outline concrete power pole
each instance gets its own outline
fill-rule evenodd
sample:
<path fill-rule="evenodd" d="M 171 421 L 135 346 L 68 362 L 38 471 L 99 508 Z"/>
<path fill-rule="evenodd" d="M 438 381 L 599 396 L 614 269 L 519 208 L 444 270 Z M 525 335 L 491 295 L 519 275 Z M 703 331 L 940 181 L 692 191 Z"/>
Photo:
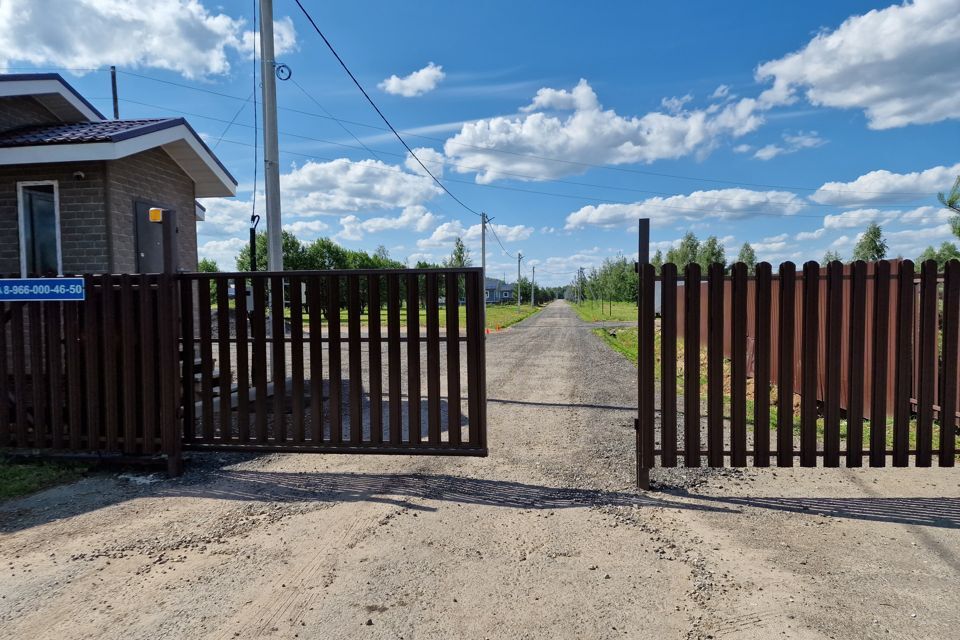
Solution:
<path fill-rule="evenodd" d="M 535 264 L 532 268 L 531 296 L 531 306 L 535 308 Z"/>
<path fill-rule="evenodd" d="M 261 71 L 262 88 L 265 191 L 266 199 L 266 214 L 268 245 L 268 271 L 283 271 L 280 192 L 279 183 L 279 151 L 278 147 L 275 62 L 274 57 L 273 8 L 272 0 L 259 0 L 260 14 Z"/>
<path fill-rule="evenodd" d="M 521 266 L 522 254 L 518 251 L 517 261 L 518 259 L 518 266 L 516 287 L 517 291 L 517 307 L 518 313 L 520 312 L 521 298 L 520 282 Z"/>

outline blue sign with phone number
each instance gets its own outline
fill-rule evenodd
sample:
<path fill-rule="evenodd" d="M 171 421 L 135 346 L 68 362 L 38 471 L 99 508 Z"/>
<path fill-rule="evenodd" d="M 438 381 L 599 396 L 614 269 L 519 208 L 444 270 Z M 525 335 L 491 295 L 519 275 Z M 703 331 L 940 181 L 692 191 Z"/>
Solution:
<path fill-rule="evenodd" d="M 64 278 L 34 278 L 0 279 L 0 301 L 6 302 L 45 301 L 83 301 L 85 297 L 85 284 L 83 278 L 68 277 Z"/>

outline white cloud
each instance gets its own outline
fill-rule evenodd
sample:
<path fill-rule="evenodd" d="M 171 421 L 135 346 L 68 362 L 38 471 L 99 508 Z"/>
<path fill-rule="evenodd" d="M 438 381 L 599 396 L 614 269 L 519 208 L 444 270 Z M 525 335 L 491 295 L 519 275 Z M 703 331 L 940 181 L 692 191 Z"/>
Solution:
<path fill-rule="evenodd" d="M 5 0 L 0 6 L 0 68 L 13 62 L 73 68 L 93 68 L 111 64 L 129 68 L 148 67 L 170 70 L 189 78 L 226 73 L 230 70 L 230 52 L 249 55 L 254 38 L 252 32 L 244 30 L 245 22 L 207 8 L 200 0 L 76 0 L 69 2 L 57 0 Z M 280 52 L 296 47 L 296 35 L 289 17 L 276 22 L 277 42 Z"/>
<path fill-rule="evenodd" d="M 940 206 L 936 207 L 932 206 L 922 206 L 905 212 L 899 217 L 898 222 L 903 224 L 916 225 L 937 225 L 947 223 L 957 215 L 953 211 Z"/>
<path fill-rule="evenodd" d="M 342 228 L 336 237 L 356 241 L 360 240 L 368 233 L 376 233 L 391 230 L 411 229 L 420 232 L 425 232 L 434 227 L 439 222 L 439 217 L 429 211 L 424 206 L 407 206 L 398 217 L 376 217 L 363 220 L 354 215 L 343 216 L 340 220 Z"/>
<path fill-rule="evenodd" d="M 320 233 L 329 229 L 329 225 L 322 221 L 318 220 L 300 220 L 288 223 L 282 225 L 284 230 L 293 234 L 302 240 L 311 240 L 316 238 Z"/>
<path fill-rule="evenodd" d="M 710 96 L 711 99 L 722 99 L 727 98 L 730 94 L 730 85 L 720 84 L 714 91 Z"/>
<path fill-rule="evenodd" d="M 888 257 L 894 257 L 901 256 L 913 260 L 929 245 L 939 246 L 943 241 L 956 241 L 949 224 L 942 224 L 937 226 L 884 233 L 889 246 Z"/>
<path fill-rule="evenodd" d="M 436 228 L 430 236 L 417 241 L 418 248 L 422 249 L 452 246 L 457 237 L 461 237 L 465 243 L 475 246 L 479 246 L 482 233 L 481 224 L 476 224 L 466 227 L 458 220 L 442 223 Z M 533 233 L 535 228 L 524 225 L 505 225 L 492 223 L 487 226 L 492 228 L 503 243 L 507 244 L 527 240 Z M 497 244 L 491 233 L 487 239 L 487 247 L 489 252 Z"/>
<path fill-rule="evenodd" d="M 826 228 L 820 228 L 816 230 L 811 232 L 800 232 L 796 234 L 795 239 L 798 241 L 803 241 L 820 239 L 826 232 Z"/>
<path fill-rule="evenodd" d="M 199 245 L 198 252 L 200 258 L 214 259 L 221 270 L 235 269 L 235 260 L 237 255 L 243 247 L 248 246 L 248 240 L 241 238 L 231 238 L 224 240 L 212 240 Z"/>
<path fill-rule="evenodd" d="M 545 180 L 584 172 L 583 163 L 619 165 L 709 153 L 724 136 L 736 138 L 755 130 L 763 122 L 756 100 L 745 99 L 712 108 L 685 111 L 675 114 L 652 112 L 639 117 L 624 117 L 611 110 L 604 110 L 586 79 L 581 81 L 571 91 L 548 88 L 540 89 L 531 104 L 523 108 L 520 116 L 500 116 L 464 124 L 459 133 L 446 141 L 444 148 L 446 156 L 469 168 L 455 168 L 462 173 L 477 172 L 476 182 L 489 183 L 509 172 L 532 176 L 531 180 Z"/>
<path fill-rule="evenodd" d="M 419 159 L 434 176 L 438 178 L 442 177 L 445 163 L 445 158 L 442 153 L 428 147 L 414 148 L 414 153 Z M 425 176 L 427 175 L 422 166 L 418 163 L 416 159 L 408 154 L 404 162 L 405 167 L 412 172 Z"/>
<path fill-rule="evenodd" d="M 960 162 L 952 166 L 938 166 L 923 171 L 900 174 L 884 170 L 878 170 L 867 173 L 850 182 L 829 182 L 822 185 L 810 198 L 819 203 L 846 206 L 864 205 L 876 202 L 908 202 L 935 196 L 936 192 L 947 191 L 960 172 Z"/>
<path fill-rule="evenodd" d="M 663 98 L 661 101 L 661 106 L 669 113 L 675 114 L 683 111 L 686 104 L 692 101 L 693 97 L 691 94 L 687 94 L 681 97 L 677 97 Z"/>
<path fill-rule="evenodd" d="M 897 211 L 870 209 L 856 209 L 837 214 L 825 215 L 823 224 L 825 229 L 838 229 L 863 228 L 872 223 L 876 223 L 882 225 L 899 217 L 901 212 Z"/>
<path fill-rule="evenodd" d="M 803 149 L 815 148 L 824 145 L 827 141 L 821 137 L 815 132 L 791 134 L 784 133 L 782 137 L 784 141 L 784 145 L 769 144 L 757 150 L 753 157 L 764 161 L 769 160 L 780 155 L 791 154 Z"/>
<path fill-rule="evenodd" d="M 746 144 L 741 144 L 733 147 L 733 151 L 736 153 L 747 153 L 753 149 L 752 145 Z"/>
<path fill-rule="evenodd" d="M 809 103 L 830 107 L 864 109 L 870 128 L 883 129 L 960 118 L 960 67 L 955 63 L 960 56 L 960 0 L 917 0 L 848 18 L 836 30 L 819 33 L 799 51 L 759 66 L 756 73 L 757 80 L 772 80 L 774 85 L 760 96 L 764 104 L 786 104 L 795 100 L 797 91 L 802 90 Z"/>
<path fill-rule="evenodd" d="M 278 57 L 297 50 L 298 45 L 296 32 L 291 17 L 287 16 L 274 21 L 274 55 Z M 255 53 L 259 58 L 260 52 L 260 37 L 259 32 L 245 31 L 242 37 L 242 45 L 241 50 L 248 55 Z"/>
<path fill-rule="evenodd" d="M 664 226 L 682 221 L 713 219 L 729 220 L 746 218 L 758 213 L 771 213 L 787 215 L 795 213 L 804 208 L 804 203 L 796 194 L 782 191 L 756 191 L 738 188 L 707 191 L 697 191 L 687 195 L 678 195 L 667 197 L 656 197 L 632 204 L 612 204 L 588 205 L 566 217 L 566 229 L 575 229 L 587 226 L 616 227 L 635 224 L 638 218 L 650 218 L 655 226 Z"/>
<path fill-rule="evenodd" d="M 408 75 L 403 77 L 392 75 L 384 80 L 377 86 L 386 93 L 408 97 L 415 97 L 434 90 L 438 84 L 446 75 L 441 66 L 430 62 L 427 66 Z"/>
<path fill-rule="evenodd" d="M 370 159 L 356 161 L 343 158 L 323 163 L 310 161 L 281 176 L 281 187 L 284 210 L 300 216 L 317 215 L 373 209 L 389 209 L 420 204 L 440 194 L 441 190 L 427 177 L 404 171 L 396 166 Z"/>

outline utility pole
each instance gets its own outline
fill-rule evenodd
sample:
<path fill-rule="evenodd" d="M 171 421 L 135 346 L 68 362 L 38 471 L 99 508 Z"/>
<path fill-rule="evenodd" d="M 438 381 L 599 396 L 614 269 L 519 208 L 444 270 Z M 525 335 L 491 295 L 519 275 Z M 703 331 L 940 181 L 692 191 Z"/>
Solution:
<path fill-rule="evenodd" d="M 520 282 L 521 266 L 522 255 L 519 251 L 517 257 L 518 262 L 516 287 L 517 291 L 517 307 L 518 313 L 520 312 L 521 298 Z"/>
<path fill-rule="evenodd" d="M 535 308 L 535 264 L 532 268 L 531 296 L 531 306 Z"/>
<path fill-rule="evenodd" d="M 116 73 L 116 67 L 112 65 L 110 66 L 113 109 L 113 116 L 115 120 L 119 120 L 118 91 Z"/>
<path fill-rule="evenodd" d="M 272 0 L 259 0 L 260 13 L 261 71 L 262 88 L 265 191 L 266 199 L 266 214 L 268 245 L 268 271 L 283 271 L 282 248 L 280 190 L 279 188 L 279 155 L 277 126 L 276 87 Z"/>

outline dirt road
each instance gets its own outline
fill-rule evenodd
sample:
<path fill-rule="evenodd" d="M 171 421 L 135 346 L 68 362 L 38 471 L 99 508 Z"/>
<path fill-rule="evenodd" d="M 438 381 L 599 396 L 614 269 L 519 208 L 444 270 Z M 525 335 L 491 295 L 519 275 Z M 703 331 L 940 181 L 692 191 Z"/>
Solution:
<path fill-rule="evenodd" d="M 644 494 L 633 491 L 632 420 L 637 410 L 634 367 L 607 348 L 561 301 L 507 331 L 490 336 L 487 344 L 490 457 L 485 459 L 407 458 L 301 455 L 204 458 L 179 478 L 101 475 L 0 506 L 0 637 L 73 638 L 749 638 L 946 638 L 960 627 L 960 472 L 953 470 L 783 470 L 653 475 L 672 489 Z"/>

